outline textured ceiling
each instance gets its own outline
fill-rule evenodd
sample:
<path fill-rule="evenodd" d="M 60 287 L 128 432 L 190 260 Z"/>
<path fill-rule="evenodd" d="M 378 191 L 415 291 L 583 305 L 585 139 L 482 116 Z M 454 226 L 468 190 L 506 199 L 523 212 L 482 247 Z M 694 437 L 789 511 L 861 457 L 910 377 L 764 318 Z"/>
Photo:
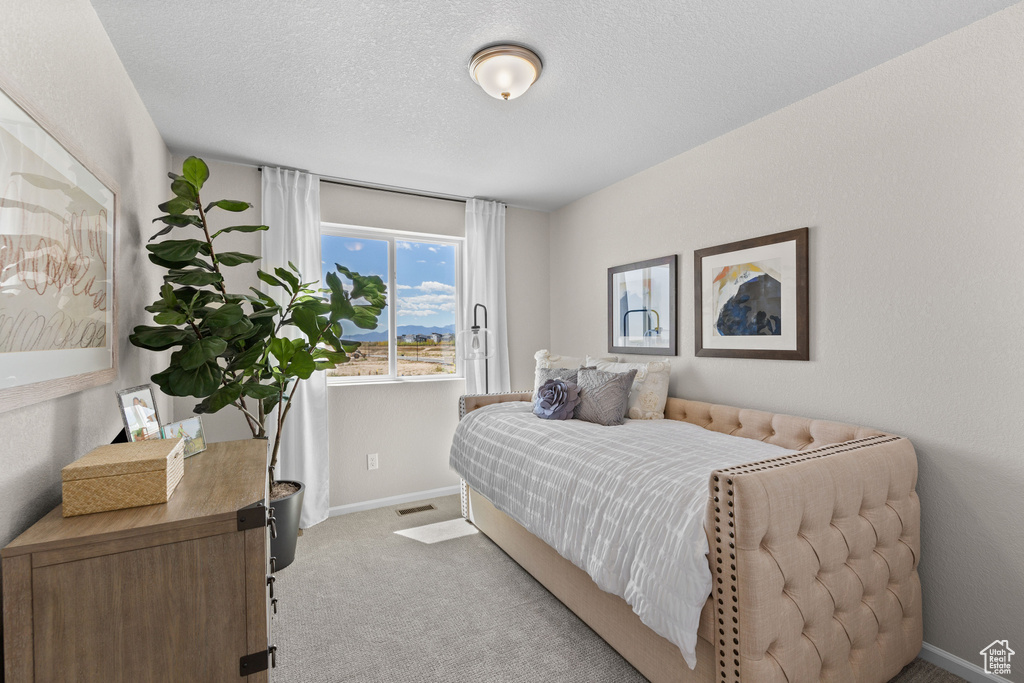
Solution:
<path fill-rule="evenodd" d="M 1012 4 L 1006 0 L 718 0 L 714 2 L 621 0 L 384 0 L 355 2 L 332 0 L 177 0 L 91 0 L 140 95 L 172 151 L 306 169 L 319 174 L 442 193 L 500 199 L 514 205 L 551 210 L 759 118 Z M 540 80 L 522 98 L 506 103 L 487 96 L 468 76 L 467 63 L 478 48 L 504 39 L 528 45 L 540 54 L 545 66 Z"/>

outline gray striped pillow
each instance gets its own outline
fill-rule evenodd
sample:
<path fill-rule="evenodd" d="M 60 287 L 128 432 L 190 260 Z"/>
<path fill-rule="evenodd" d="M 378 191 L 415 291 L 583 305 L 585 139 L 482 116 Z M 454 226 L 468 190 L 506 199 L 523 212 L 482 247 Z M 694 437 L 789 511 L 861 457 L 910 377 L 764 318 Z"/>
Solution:
<path fill-rule="evenodd" d="M 575 410 L 574 418 L 606 426 L 623 425 L 632 385 L 637 370 L 633 369 L 624 373 L 615 373 L 598 370 L 594 367 L 579 368 L 577 383 L 579 390 L 580 403 Z"/>

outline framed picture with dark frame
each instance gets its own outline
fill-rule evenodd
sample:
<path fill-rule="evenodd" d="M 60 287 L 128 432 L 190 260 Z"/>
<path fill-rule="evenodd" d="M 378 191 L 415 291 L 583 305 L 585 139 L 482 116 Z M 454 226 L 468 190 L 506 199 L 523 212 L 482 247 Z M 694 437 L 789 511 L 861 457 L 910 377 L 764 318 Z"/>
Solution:
<path fill-rule="evenodd" d="M 608 268 L 608 351 L 626 354 L 659 355 L 673 356 L 677 354 L 677 254 Z"/>
<path fill-rule="evenodd" d="M 694 251 L 695 356 L 789 360 L 809 360 L 808 250 L 809 228 L 798 229 Z"/>

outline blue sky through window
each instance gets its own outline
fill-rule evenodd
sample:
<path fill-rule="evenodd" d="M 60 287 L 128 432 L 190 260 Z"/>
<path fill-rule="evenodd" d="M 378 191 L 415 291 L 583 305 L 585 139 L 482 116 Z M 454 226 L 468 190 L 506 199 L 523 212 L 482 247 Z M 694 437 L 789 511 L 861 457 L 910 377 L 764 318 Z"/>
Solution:
<path fill-rule="evenodd" d="M 400 331 L 403 326 L 415 325 L 433 328 L 445 328 L 441 331 L 454 331 L 455 318 L 456 313 L 455 278 L 455 246 L 396 240 L 396 251 L 397 299 L 398 303 L 397 322 Z"/>
<path fill-rule="evenodd" d="M 398 290 L 394 295 L 398 305 L 397 322 L 400 334 L 403 326 L 417 326 L 454 331 L 456 311 L 455 281 L 456 275 L 454 245 L 437 244 L 404 240 L 395 240 L 397 286 Z M 335 269 L 335 262 L 364 275 L 378 275 L 388 281 L 388 266 L 387 241 L 371 239 L 324 235 L 322 242 L 322 278 Z M 388 318 L 386 311 L 379 320 L 377 332 L 387 332 Z M 366 332 L 344 324 L 345 334 L 360 334 Z"/>

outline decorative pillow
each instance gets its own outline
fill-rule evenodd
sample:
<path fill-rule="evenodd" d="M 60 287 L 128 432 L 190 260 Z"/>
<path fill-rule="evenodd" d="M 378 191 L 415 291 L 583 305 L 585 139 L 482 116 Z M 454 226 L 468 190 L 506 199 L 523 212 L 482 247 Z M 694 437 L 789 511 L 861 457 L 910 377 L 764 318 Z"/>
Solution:
<path fill-rule="evenodd" d="M 538 389 L 535 391 L 534 398 L 536 398 L 540 386 L 549 380 L 555 379 L 559 379 L 573 382 L 574 384 L 578 383 L 578 367 L 559 367 L 555 368 L 537 368 L 535 378 L 538 383 Z"/>
<path fill-rule="evenodd" d="M 638 370 L 631 391 L 626 416 L 632 419 L 663 419 L 669 388 L 671 365 L 669 361 L 655 361 L 644 363 L 635 363 L 615 362 L 615 356 L 595 358 L 588 355 L 586 365 L 595 367 L 600 370 L 620 373 L 633 369 Z"/>
<path fill-rule="evenodd" d="M 607 426 L 619 425 L 623 424 L 632 384 L 637 371 L 634 369 L 624 373 L 605 372 L 594 367 L 584 367 L 579 370 L 579 385 L 580 403 L 574 414 L 575 418 Z"/>
<path fill-rule="evenodd" d="M 556 378 L 545 381 L 538 390 L 534 405 L 533 413 L 544 419 L 565 420 L 572 419 L 575 408 L 580 404 L 579 390 L 575 382 Z M 575 377 L 575 370 L 572 377 Z"/>
<path fill-rule="evenodd" d="M 536 399 L 537 391 L 542 383 L 551 377 L 542 377 L 539 371 L 543 369 L 566 368 L 577 369 L 583 365 L 583 358 L 551 354 L 547 349 L 538 351 L 535 355 L 536 364 L 534 393 Z"/>

